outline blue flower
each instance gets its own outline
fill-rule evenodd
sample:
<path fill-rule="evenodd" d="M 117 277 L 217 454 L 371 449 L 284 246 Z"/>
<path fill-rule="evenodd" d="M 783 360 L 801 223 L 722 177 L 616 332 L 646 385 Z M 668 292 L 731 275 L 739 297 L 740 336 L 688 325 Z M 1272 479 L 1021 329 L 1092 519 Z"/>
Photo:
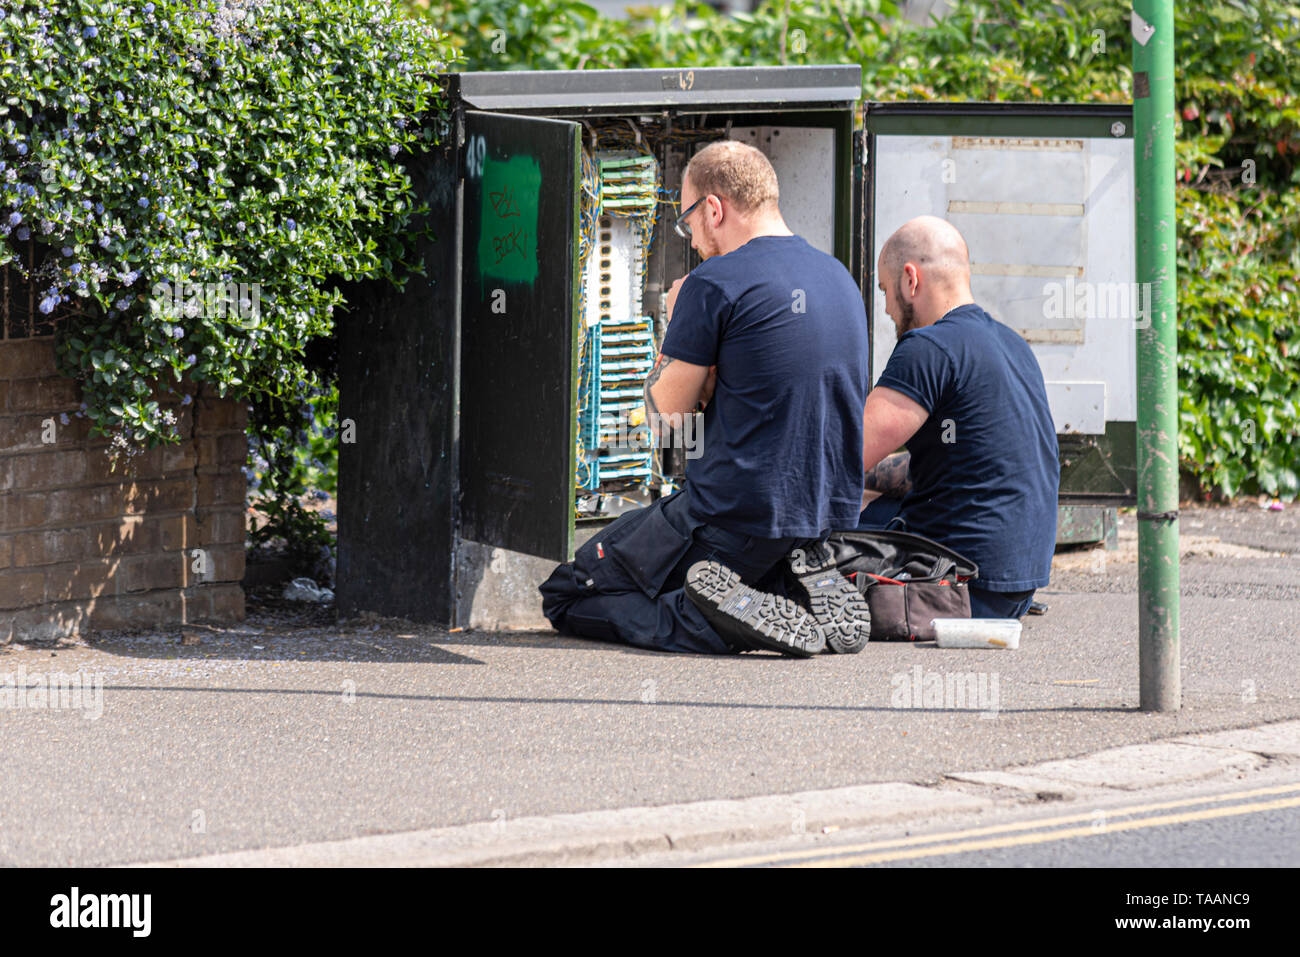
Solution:
<path fill-rule="evenodd" d="M 82 31 L 83 38 L 92 38 L 96 37 L 98 32 L 97 27 L 93 26 L 88 26 Z"/>
<path fill-rule="evenodd" d="M 25 155 L 28 151 L 28 146 L 24 143 L 20 142 L 16 144 L 15 148 L 19 155 Z"/>
<path fill-rule="evenodd" d="M 184 329 L 178 325 L 171 328 L 171 334 L 174 339 L 181 339 L 184 335 Z"/>
<path fill-rule="evenodd" d="M 8 220 L 11 226 L 18 226 L 22 221 L 22 216 L 20 212 L 14 211 L 10 215 Z"/>
<path fill-rule="evenodd" d="M 61 250 L 62 255 L 65 257 L 72 257 L 74 250 L 69 246 L 64 246 Z"/>
<path fill-rule="evenodd" d="M 66 425 L 70 425 L 70 420 L 66 412 L 60 412 L 60 420 L 61 424 Z"/>
<path fill-rule="evenodd" d="M 137 205 L 141 208 L 147 208 L 149 205 L 149 201 L 147 197 L 140 197 L 137 202 Z"/>
<path fill-rule="evenodd" d="M 155 6 L 153 2 L 148 2 L 143 6 L 143 11 L 146 15 L 154 13 Z"/>
<path fill-rule="evenodd" d="M 157 215 L 157 222 L 161 223 L 165 222 L 167 218 L 165 212 L 159 212 Z"/>
<path fill-rule="evenodd" d="M 116 102 L 120 103 L 124 102 L 124 95 L 120 90 L 115 92 L 115 98 Z"/>
<path fill-rule="evenodd" d="M 82 266 L 80 263 L 73 263 L 69 268 L 69 272 L 73 275 L 77 275 L 81 272 Z"/>
<path fill-rule="evenodd" d="M 110 244 L 110 238 L 108 234 L 104 234 L 99 239 L 98 243 L 101 248 L 107 249 Z"/>
<path fill-rule="evenodd" d="M 39 306 L 40 311 L 44 314 L 48 314 L 52 312 L 55 307 L 58 303 L 57 297 L 52 296 L 48 296 L 42 300 Z"/>
<path fill-rule="evenodd" d="M 187 393 L 182 399 L 180 404 L 183 406 L 189 405 L 192 401 L 192 397 Z"/>
<path fill-rule="evenodd" d="M 286 228 L 291 232 L 296 230 L 297 226 L 296 222 L 291 218 L 286 221 Z"/>
<path fill-rule="evenodd" d="M 89 211 L 92 207 L 92 203 L 88 200 L 82 200 L 81 205 L 83 209 Z"/>
<path fill-rule="evenodd" d="M 97 214 L 102 215 L 104 212 L 105 208 L 101 202 L 97 202 L 95 205 L 95 210 Z"/>
<path fill-rule="evenodd" d="M 16 238 L 20 241 L 26 241 L 30 239 L 30 228 L 23 226 L 17 229 L 15 233 Z"/>
<path fill-rule="evenodd" d="M 398 145 L 394 144 L 390 144 L 388 147 L 388 151 L 391 157 L 396 157 L 400 149 Z"/>
<path fill-rule="evenodd" d="M 195 354 L 191 354 L 186 357 L 186 366 L 192 366 L 197 362 L 197 358 Z"/>

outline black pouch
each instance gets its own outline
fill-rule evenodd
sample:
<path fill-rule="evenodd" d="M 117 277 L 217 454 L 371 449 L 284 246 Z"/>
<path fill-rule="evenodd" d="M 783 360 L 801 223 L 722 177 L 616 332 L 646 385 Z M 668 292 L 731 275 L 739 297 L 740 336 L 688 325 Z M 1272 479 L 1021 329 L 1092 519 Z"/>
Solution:
<path fill-rule="evenodd" d="M 978 565 L 958 553 L 923 536 L 900 531 L 855 529 L 832 533 L 828 540 L 840 572 L 851 579 L 867 600 L 871 615 L 871 640 L 934 640 L 935 634 L 930 622 L 934 618 L 969 618 L 971 614 L 968 581 L 978 575 Z"/>

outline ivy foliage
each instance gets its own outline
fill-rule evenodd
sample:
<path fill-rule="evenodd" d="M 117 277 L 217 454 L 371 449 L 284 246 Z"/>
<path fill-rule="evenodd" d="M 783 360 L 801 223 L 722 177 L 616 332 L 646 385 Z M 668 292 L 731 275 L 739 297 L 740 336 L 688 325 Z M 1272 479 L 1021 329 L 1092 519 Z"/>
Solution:
<path fill-rule="evenodd" d="M 164 406 L 183 378 L 213 384 L 219 393 L 297 407 L 320 381 L 302 362 L 307 342 L 330 334 L 339 294 L 334 282 L 372 278 L 404 279 L 419 212 L 402 160 L 436 145 L 442 98 L 434 74 L 452 64 L 455 52 L 442 32 L 383 0 L 0 0 L 0 230 L 19 269 L 28 272 L 14 250 L 34 241 L 41 254 L 27 278 L 38 284 L 41 311 L 61 315 L 58 351 L 63 371 L 82 380 L 86 414 L 96 429 L 136 446 L 177 439 L 174 418 Z"/>
<path fill-rule="evenodd" d="M 1293 194 L 1300 183 L 1300 5 L 1282 0 L 1199 0 L 1176 4 L 1176 93 L 1178 109 L 1180 449 L 1183 468 L 1205 488 L 1224 496 L 1262 492 L 1293 500 L 1300 492 L 1300 324 L 1297 320 L 1297 279 L 1300 274 L 1300 212 Z M 890 0 L 769 0 L 751 14 L 721 15 L 703 3 L 681 0 L 660 7 L 628 5 L 628 20 L 611 20 L 577 0 L 406 0 L 413 11 L 449 31 L 471 70 L 727 66 L 859 62 L 868 99 L 1026 100 L 1056 102 L 1130 101 L 1132 97 L 1130 4 L 1124 0 L 955 0 L 948 16 L 926 25 L 907 23 Z"/>

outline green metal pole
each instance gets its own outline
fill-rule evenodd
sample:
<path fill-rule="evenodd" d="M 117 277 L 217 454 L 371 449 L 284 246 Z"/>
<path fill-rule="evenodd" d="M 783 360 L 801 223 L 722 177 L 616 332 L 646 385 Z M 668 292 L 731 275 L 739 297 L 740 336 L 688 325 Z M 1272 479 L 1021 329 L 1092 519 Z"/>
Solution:
<path fill-rule="evenodd" d="M 1151 304 L 1137 324 L 1137 422 L 1140 702 L 1143 711 L 1176 711 L 1181 705 L 1179 625 L 1180 621 L 1178 530 L 1178 425 L 1175 174 L 1174 19 L 1174 0 L 1134 0 L 1131 24 L 1133 38 L 1135 184 L 1136 188 L 1136 259 L 1139 303 Z"/>

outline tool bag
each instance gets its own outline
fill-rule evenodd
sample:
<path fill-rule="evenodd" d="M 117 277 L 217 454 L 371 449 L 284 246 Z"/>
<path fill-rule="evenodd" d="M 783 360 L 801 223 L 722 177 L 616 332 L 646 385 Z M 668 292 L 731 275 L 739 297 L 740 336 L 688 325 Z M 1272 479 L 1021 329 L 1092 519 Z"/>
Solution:
<path fill-rule="evenodd" d="M 828 541 L 839 571 L 851 580 L 867 600 L 871 616 L 870 639 L 874 641 L 906 640 L 911 641 L 934 640 L 936 636 L 930 621 L 935 618 L 971 618 L 971 611 L 968 581 L 978 575 L 978 565 L 958 553 L 923 536 L 900 531 L 855 529 L 831 533 Z"/>

